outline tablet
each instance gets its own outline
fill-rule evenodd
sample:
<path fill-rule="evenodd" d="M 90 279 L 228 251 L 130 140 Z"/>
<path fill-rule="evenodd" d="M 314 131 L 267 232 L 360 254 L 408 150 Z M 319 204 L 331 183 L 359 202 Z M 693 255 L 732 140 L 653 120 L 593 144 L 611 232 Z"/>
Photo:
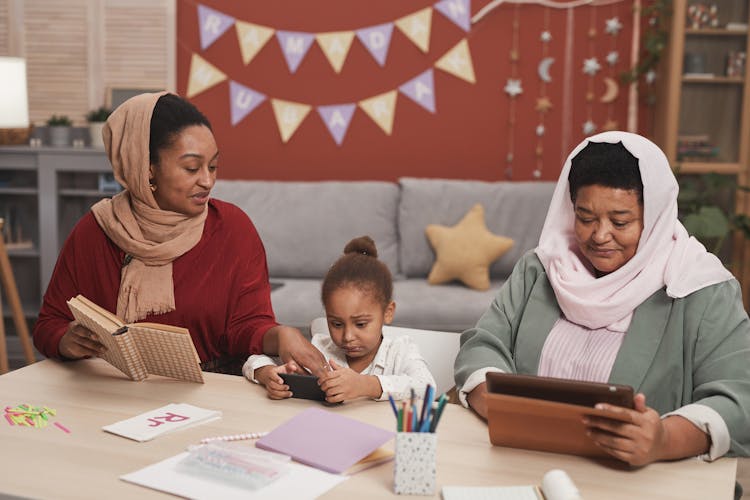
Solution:
<path fill-rule="evenodd" d="M 593 416 L 604 417 L 615 420 L 628 421 L 629 416 L 608 410 L 596 409 L 595 404 L 602 402 L 633 409 L 633 390 L 630 386 L 576 381 L 562 379 L 500 373 L 487 373 L 487 416 L 490 441 L 494 445 L 558 453 L 612 458 L 586 435 L 588 429 L 583 423 L 584 418 Z"/>
<path fill-rule="evenodd" d="M 633 387 L 623 385 L 580 381 L 565 379 L 504 373 L 489 372 L 486 376 L 487 387 L 488 393 L 502 394 L 571 404 L 590 407 L 594 407 L 598 403 L 607 403 L 633 409 Z"/>
<path fill-rule="evenodd" d="M 285 384 L 289 386 L 293 398 L 300 398 L 321 401 L 325 401 L 326 395 L 324 391 L 318 386 L 318 378 L 310 375 L 279 373 L 280 376 Z"/>

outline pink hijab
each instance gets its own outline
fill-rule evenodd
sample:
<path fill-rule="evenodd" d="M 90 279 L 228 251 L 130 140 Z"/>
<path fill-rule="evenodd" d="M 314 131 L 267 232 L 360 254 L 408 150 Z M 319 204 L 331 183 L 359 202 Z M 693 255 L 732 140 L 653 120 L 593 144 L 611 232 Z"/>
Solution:
<path fill-rule="evenodd" d="M 605 132 L 584 140 L 569 155 L 562 169 L 542 231 L 536 253 L 544 266 L 560 307 L 566 318 L 573 323 L 592 329 L 602 328 L 622 322 L 628 323 L 634 309 L 655 292 L 665 287 L 669 297 L 681 298 L 705 287 L 733 279 L 733 275 L 727 270 L 716 256 L 708 252 L 701 243 L 689 235 L 677 217 L 677 203 L 678 185 L 665 155 L 654 143 L 638 135 L 624 132 Z M 628 151 L 638 159 L 643 188 L 644 207 L 644 226 L 635 255 L 618 270 L 597 279 L 585 264 L 577 249 L 574 233 L 574 210 L 569 194 L 568 176 L 572 159 L 590 142 L 622 143 Z"/>

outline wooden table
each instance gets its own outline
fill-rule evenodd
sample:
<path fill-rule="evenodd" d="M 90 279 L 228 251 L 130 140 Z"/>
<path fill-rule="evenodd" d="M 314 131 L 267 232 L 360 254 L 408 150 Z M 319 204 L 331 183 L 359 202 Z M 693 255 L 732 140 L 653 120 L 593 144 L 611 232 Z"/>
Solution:
<path fill-rule="evenodd" d="M 154 376 L 141 383 L 129 381 L 110 365 L 99 359 L 65 363 L 47 360 L 0 376 L 0 403 L 4 407 L 25 403 L 57 409 L 57 420 L 72 431 L 68 435 L 54 426 L 41 429 L 11 426 L 3 419 L 0 423 L 0 493 L 39 498 L 166 498 L 165 494 L 121 481 L 118 477 L 177 454 L 203 437 L 269 430 L 314 403 L 303 400 L 272 401 L 266 398 L 264 389 L 239 377 L 206 373 L 206 385 L 181 382 Z M 572 477 L 586 499 L 674 498 L 679 499 L 732 499 L 737 460 L 724 458 L 712 463 L 691 459 L 669 463 L 657 463 L 638 470 L 627 470 L 613 462 L 490 446 L 486 424 L 471 412 L 457 405 L 447 405 L 439 429 L 437 485 L 504 485 L 539 484 L 544 473 L 551 468 L 563 468 Z M 150 442 L 138 443 L 101 431 L 103 426 L 167 404 L 182 402 L 224 411 L 220 420 L 160 437 Z M 392 496 L 392 461 L 355 475 L 327 493 L 324 498 L 380 498 Z M 360 401 L 327 409 L 386 428 L 394 428 L 394 418 L 387 402 Z"/>

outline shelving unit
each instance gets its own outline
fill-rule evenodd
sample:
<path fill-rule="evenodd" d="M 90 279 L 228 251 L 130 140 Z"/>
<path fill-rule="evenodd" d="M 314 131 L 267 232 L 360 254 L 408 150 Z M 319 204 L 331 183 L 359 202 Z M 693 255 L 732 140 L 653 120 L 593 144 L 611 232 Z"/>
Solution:
<path fill-rule="evenodd" d="M 112 192 L 99 190 L 99 175 L 111 173 L 111 168 L 104 151 L 92 149 L 60 148 L 18 146 L 14 147 L 0 147 L 0 217 L 4 217 L 9 228 L 5 238 L 9 244 L 8 253 L 18 288 L 24 314 L 31 330 L 41 304 L 42 297 L 53 271 L 60 248 L 75 224 L 98 199 L 112 196 Z M 2 315 L 8 333 L 15 333 L 7 304 L 3 303 Z"/>
<path fill-rule="evenodd" d="M 750 23 L 750 0 L 715 0 L 710 3 L 718 7 L 718 27 L 696 28 L 688 25 L 688 6 L 704 2 L 697 0 L 673 0 L 669 40 L 660 69 L 657 94 L 655 140 L 665 152 L 678 175 L 698 175 L 712 172 L 733 177 L 742 187 L 750 184 L 750 68 L 746 58 L 744 70 L 740 75 L 727 75 L 727 60 L 730 52 L 743 52 L 750 55 L 750 37 L 746 26 Z M 735 235 L 731 249 L 733 272 L 742 283 L 746 306 L 750 303 L 750 248 L 742 235 Z M 680 136 L 706 137 L 708 146 L 704 151 L 709 152 L 706 158 L 689 155 L 680 155 Z M 685 59 L 691 55 L 701 57 L 705 65 L 699 71 L 713 76 L 688 74 Z M 742 191 L 738 191 L 733 202 L 738 213 L 750 215 L 750 198 Z M 742 29 L 726 29 L 729 22 L 746 24 Z"/>

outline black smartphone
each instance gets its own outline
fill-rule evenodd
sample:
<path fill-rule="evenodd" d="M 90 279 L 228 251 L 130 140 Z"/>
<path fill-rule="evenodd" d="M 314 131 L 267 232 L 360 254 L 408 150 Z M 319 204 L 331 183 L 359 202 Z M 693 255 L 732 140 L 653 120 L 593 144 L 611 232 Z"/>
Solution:
<path fill-rule="evenodd" d="M 317 381 L 318 381 L 317 377 L 310 375 L 279 373 L 280 376 L 286 385 L 288 385 L 292 393 L 292 397 L 306 399 L 321 401 L 325 401 L 326 394 L 318 385 Z"/>
<path fill-rule="evenodd" d="M 634 392 L 632 387 L 623 385 L 603 383 L 587 382 L 536 376 L 489 372 L 486 376 L 487 387 L 488 393 L 496 393 L 579 405 L 593 407 L 598 403 L 607 403 L 631 409 L 635 406 L 633 400 Z"/>

